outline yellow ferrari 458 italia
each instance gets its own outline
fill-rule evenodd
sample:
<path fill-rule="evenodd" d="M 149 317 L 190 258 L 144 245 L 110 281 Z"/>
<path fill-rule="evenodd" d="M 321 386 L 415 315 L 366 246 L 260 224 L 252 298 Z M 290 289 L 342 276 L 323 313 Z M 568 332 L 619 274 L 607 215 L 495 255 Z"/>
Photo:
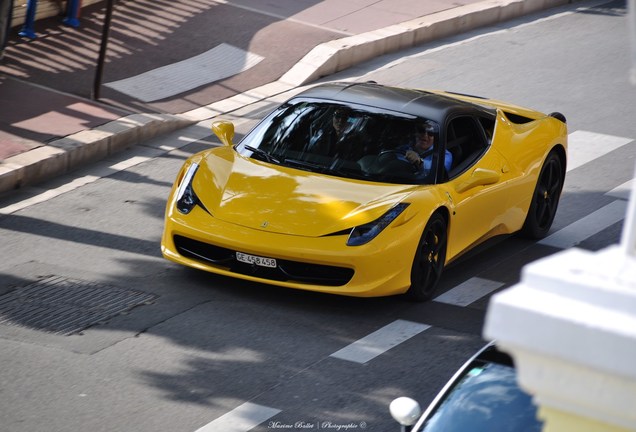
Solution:
<path fill-rule="evenodd" d="M 218 274 L 285 287 L 352 296 L 381 296 L 402 294 L 419 301 L 431 299 L 446 264 L 490 237 L 519 231 L 535 239 L 547 235 L 556 213 L 566 171 L 567 127 L 562 113 L 547 114 L 490 99 L 444 92 L 391 87 L 370 83 L 328 83 L 306 90 L 277 107 L 237 143 L 233 143 L 234 127 L 231 122 L 217 121 L 211 127 L 223 145 L 194 154 L 184 163 L 168 199 L 162 243 L 162 255 L 174 262 Z"/>

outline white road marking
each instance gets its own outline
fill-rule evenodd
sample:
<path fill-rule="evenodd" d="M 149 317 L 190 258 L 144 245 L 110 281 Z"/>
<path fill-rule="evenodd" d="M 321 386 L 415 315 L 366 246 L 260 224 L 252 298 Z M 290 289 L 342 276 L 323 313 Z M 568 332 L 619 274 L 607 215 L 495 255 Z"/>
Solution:
<path fill-rule="evenodd" d="M 253 403 L 247 402 L 209 423 L 195 432 L 215 432 L 219 431 L 230 432 L 246 432 L 282 411 Z"/>
<path fill-rule="evenodd" d="M 631 191 L 635 186 L 636 180 L 633 179 L 620 185 L 605 194 L 612 197 L 625 200 L 627 201 L 629 199 Z"/>
<path fill-rule="evenodd" d="M 332 357 L 363 364 L 403 342 L 431 327 L 423 324 L 402 320 L 398 320 L 360 339 L 332 354 Z"/>
<path fill-rule="evenodd" d="M 148 71 L 136 76 L 105 84 L 106 86 L 134 97 L 144 102 L 150 102 L 173 96 L 245 71 L 255 66 L 265 58 L 263 57 L 228 44 L 223 43 L 208 51 L 185 60 Z"/>
<path fill-rule="evenodd" d="M 448 291 L 435 298 L 434 301 L 464 307 L 469 305 L 483 297 L 502 287 L 504 283 L 484 279 L 477 277 L 473 277 Z"/>
<path fill-rule="evenodd" d="M 0 215 L 7 215 L 29 207 L 46 201 L 90 183 L 99 180 L 102 176 L 88 175 L 83 177 L 74 179 L 74 180 L 57 188 L 46 190 L 29 198 L 25 199 L 13 204 L 0 208 Z"/>
<path fill-rule="evenodd" d="M 13 213 L 39 203 L 45 202 L 53 198 L 74 190 L 120 171 L 126 170 L 134 166 L 157 157 L 166 151 L 149 148 L 139 147 L 137 153 L 144 153 L 144 155 L 138 155 L 116 163 L 106 160 L 95 164 L 91 170 L 92 174 L 77 178 L 56 188 L 50 189 L 18 202 L 4 207 L 0 207 L 0 215 Z M 34 190 L 38 190 L 35 186 Z"/>
<path fill-rule="evenodd" d="M 583 165 L 633 141 L 633 139 L 620 137 L 579 130 L 569 134 L 568 139 L 568 153 L 567 170 L 570 171 Z"/>
<path fill-rule="evenodd" d="M 0 215 L 10 214 L 37 204 L 45 202 L 51 199 L 101 179 L 131 168 L 139 164 L 158 157 L 169 152 L 173 152 L 187 145 L 198 141 L 212 134 L 206 122 L 202 122 L 183 129 L 153 139 L 135 147 L 112 156 L 107 159 L 89 165 L 84 172 L 90 172 L 91 174 L 76 178 L 71 181 L 56 188 L 48 189 L 15 203 L 0 208 Z M 24 188 L 24 192 L 30 190 L 36 191 L 42 190 L 36 187 Z M 236 126 L 243 122 L 235 122 Z M 136 156 L 127 157 L 131 153 Z M 190 155 L 185 154 L 184 159 Z M 114 162 L 117 158 L 122 160 Z"/>
<path fill-rule="evenodd" d="M 573 247 L 577 245 L 582 241 L 588 238 L 606 228 L 624 219 L 626 215 L 627 202 L 622 200 L 617 200 L 605 206 L 581 219 L 550 235 L 539 242 L 541 244 L 555 247 L 565 249 Z"/>

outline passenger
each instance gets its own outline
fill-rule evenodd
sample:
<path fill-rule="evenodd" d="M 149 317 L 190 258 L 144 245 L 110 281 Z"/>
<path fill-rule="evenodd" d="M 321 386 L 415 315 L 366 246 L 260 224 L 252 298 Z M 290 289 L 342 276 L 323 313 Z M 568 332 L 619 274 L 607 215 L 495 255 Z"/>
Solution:
<path fill-rule="evenodd" d="M 353 160 L 361 156 L 363 149 L 358 146 L 357 142 L 348 129 L 351 125 L 349 123 L 352 118 L 352 111 L 344 107 L 340 107 L 335 110 L 329 126 L 325 129 L 320 130 L 312 137 L 308 148 L 311 153 L 316 154 L 347 159 Z"/>

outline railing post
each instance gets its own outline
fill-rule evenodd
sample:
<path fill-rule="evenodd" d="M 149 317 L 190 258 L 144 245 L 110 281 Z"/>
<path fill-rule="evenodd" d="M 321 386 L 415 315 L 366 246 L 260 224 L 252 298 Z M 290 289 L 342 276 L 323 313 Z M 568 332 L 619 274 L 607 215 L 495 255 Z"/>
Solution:
<path fill-rule="evenodd" d="M 0 59 L 2 59 L 3 53 L 8 40 L 9 39 L 11 26 L 13 9 L 13 0 L 0 0 Z"/>
<path fill-rule="evenodd" d="M 35 39 L 36 35 L 33 29 L 36 14 L 37 6 L 37 0 L 27 0 L 27 6 L 25 20 L 22 28 L 18 34 L 22 37 L 26 37 L 31 39 Z"/>
<path fill-rule="evenodd" d="M 100 96 L 100 89 L 103 72 L 103 69 L 106 57 L 108 40 L 110 29 L 114 5 L 114 0 L 107 0 L 107 4 L 102 33 L 102 38 L 98 58 L 95 77 L 94 81 L 92 98 L 95 100 L 99 100 Z"/>

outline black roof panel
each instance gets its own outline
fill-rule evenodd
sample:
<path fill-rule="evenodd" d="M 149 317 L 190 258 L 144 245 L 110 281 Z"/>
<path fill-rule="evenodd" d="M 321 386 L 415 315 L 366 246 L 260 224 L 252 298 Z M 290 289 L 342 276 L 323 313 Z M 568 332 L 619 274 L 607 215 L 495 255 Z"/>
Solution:
<path fill-rule="evenodd" d="M 429 92 L 424 90 L 400 88 L 380 85 L 375 83 L 363 83 L 337 82 L 319 85 L 300 93 L 297 97 L 321 99 L 370 106 L 427 118 L 442 123 L 450 114 L 484 111 L 484 107 L 450 97 Z"/>

